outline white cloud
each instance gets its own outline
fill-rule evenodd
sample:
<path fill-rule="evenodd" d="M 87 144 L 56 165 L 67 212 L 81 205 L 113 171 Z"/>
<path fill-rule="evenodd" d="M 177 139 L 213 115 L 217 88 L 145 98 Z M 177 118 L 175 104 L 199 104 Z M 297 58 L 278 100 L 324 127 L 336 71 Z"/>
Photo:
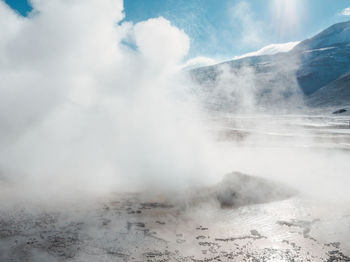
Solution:
<path fill-rule="evenodd" d="M 343 9 L 341 12 L 342 15 L 345 16 L 350 16 L 350 7 L 346 7 L 348 8 Z"/>
<path fill-rule="evenodd" d="M 247 57 L 265 55 L 270 55 L 283 52 L 287 52 L 293 49 L 296 45 L 300 43 L 300 41 L 296 41 L 298 42 L 291 42 L 280 44 L 272 44 L 264 47 L 258 50 L 258 51 L 247 53 L 243 55 L 234 57 L 235 60 Z"/>

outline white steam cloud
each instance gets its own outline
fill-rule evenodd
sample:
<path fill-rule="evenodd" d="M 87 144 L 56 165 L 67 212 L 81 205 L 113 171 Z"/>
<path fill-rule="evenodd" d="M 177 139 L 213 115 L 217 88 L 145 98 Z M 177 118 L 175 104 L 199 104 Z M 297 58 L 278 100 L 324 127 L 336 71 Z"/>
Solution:
<path fill-rule="evenodd" d="M 335 119 L 324 115 L 316 117 L 293 115 L 298 106 L 303 109 L 303 98 L 295 74 L 301 60 L 292 54 L 287 60 L 263 61 L 257 66 L 244 61 L 236 69 L 230 63 L 199 69 L 209 81 L 204 80 L 201 86 L 192 82 L 184 69 L 201 64 L 210 64 L 216 62 L 202 57 L 183 63 L 190 46 L 189 36 L 161 16 L 134 24 L 124 21 L 123 0 L 32 0 L 33 10 L 27 18 L 21 17 L 0 0 L 0 168 L 1 230 L 0 260 L 53 261 L 102 261 L 129 260 L 162 259 L 157 250 L 165 249 L 164 255 L 170 258 L 172 243 L 162 236 L 174 234 L 176 256 L 184 251 L 194 259 L 195 249 L 204 256 L 204 251 L 192 245 L 199 239 L 197 227 L 203 221 L 211 221 L 210 229 L 204 233 L 229 231 L 242 221 L 255 227 L 261 219 L 263 229 L 273 234 L 276 222 L 271 226 L 269 216 L 277 216 L 281 213 L 268 211 L 264 206 L 232 212 L 225 210 L 221 213 L 216 210 L 218 202 L 231 207 L 242 191 L 242 204 L 258 199 L 258 203 L 270 202 L 271 187 L 262 187 L 260 182 L 244 182 L 249 176 L 240 176 L 244 180 L 228 179 L 218 186 L 204 188 L 203 184 L 213 185 L 227 173 L 237 171 L 282 182 L 301 193 L 307 193 L 322 200 L 329 199 L 348 204 L 350 198 L 348 192 L 350 163 L 349 158 L 349 140 L 344 130 L 350 118 Z M 247 1 L 242 1 L 232 13 L 241 22 L 243 41 L 255 45 L 261 42 L 261 35 Z M 295 201 L 282 203 L 292 218 L 299 216 L 310 218 L 308 209 Z M 194 210 L 183 208 L 202 197 L 215 210 L 199 205 Z M 149 191 L 156 194 L 156 202 L 149 202 L 151 209 L 142 209 L 139 201 L 147 201 Z M 237 240 L 266 238 L 254 229 L 249 237 L 238 237 Z M 162 199 L 176 206 L 161 210 Z M 210 244 L 208 254 L 214 258 L 219 254 Z M 138 197 L 133 194 L 122 195 L 127 191 L 143 192 Z M 319 126 L 325 126 L 324 132 L 319 132 Z M 131 228 L 139 224 L 142 230 Z"/>
<path fill-rule="evenodd" d="M 195 181 L 204 181 L 211 173 L 212 149 L 195 103 L 187 90 L 190 86 L 186 79 L 178 75 L 182 60 L 189 50 L 189 37 L 164 18 L 155 18 L 135 24 L 123 22 L 123 0 L 53 1 L 34 0 L 33 9 L 28 18 L 20 17 L 1 1 L 0 6 L 0 53 L 0 76 L 2 80 L 0 90 L 0 144 L 0 172 L 3 181 L 23 187 L 23 191 L 59 193 L 65 192 L 114 190 L 127 185 L 131 188 L 165 186 L 185 186 Z"/>
<path fill-rule="evenodd" d="M 302 96 L 294 73 L 299 63 L 298 57 L 291 57 L 287 63 L 277 62 L 272 71 L 260 72 L 253 68 L 244 66 L 236 70 L 224 65 L 220 68 L 216 86 L 201 93 L 182 72 L 184 59 L 189 49 L 189 37 L 164 18 L 155 18 L 135 24 L 124 22 L 123 4 L 121 0 L 51 1 L 37 0 L 32 2 L 34 9 L 28 18 L 20 17 L 0 0 L 0 80 L 0 177 L 5 186 L 2 194 L 11 193 L 20 196 L 51 194 L 69 196 L 81 192 L 108 192 L 118 190 L 159 189 L 168 190 L 220 180 L 225 173 L 235 171 L 276 178 L 297 187 L 304 186 L 306 191 L 317 191 L 317 185 L 309 183 L 310 179 L 342 193 L 344 183 L 325 183 L 326 171 L 335 166 L 339 167 L 337 177 L 343 177 L 349 170 L 349 161 L 338 162 L 349 157 L 341 152 L 337 158 L 328 158 L 327 154 L 313 149 L 319 145 L 308 138 L 309 149 L 300 154 L 298 149 L 289 148 L 291 139 L 280 141 L 285 132 L 293 138 L 294 125 L 288 123 L 270 123 L 275 117 L 260 116 L 259 104 L 272 105 L 272 113 L 282 114 L 302 104 Z M 240 141 L 223 145 L 213 141 L 211 135 L 217 131 L 200 108 L 199 98 L 223 107 L 232 106 L 232 110 L 245 116 L 216 122 L 220 131 L 231 130 L 230 136 L 243 137 Z M 306 134 L 301 131 L 293 143 L 303 147 Z M 266 150 L 257 151 L 252 148 L 260 145 L 277 147 L 273 152 Z M 317 167 L 320 158 L 322 162 L 321 176 L 311 174 Z M 294 156 L 292 167 L 287 170 L 284 165 Z M 239 14 L 247 8 L 243 3 Z M 270 101 L 278 101 L 275 108 Z M 267 93 L 260 86 L 269 88 Z M 277 133 L 277 139 L 269 133 Z M 251 115 L 245 123 L 247 113 Z M 226 126 L 225 121 L 232 122 Z"/>

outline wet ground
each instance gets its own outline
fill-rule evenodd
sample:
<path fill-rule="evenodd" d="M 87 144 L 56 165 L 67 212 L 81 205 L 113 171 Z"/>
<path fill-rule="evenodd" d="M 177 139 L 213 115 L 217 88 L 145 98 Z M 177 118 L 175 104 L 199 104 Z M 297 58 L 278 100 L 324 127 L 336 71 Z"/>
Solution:
<path fill-rule="evenodd" d="M 101 262 L 124 261 L 269 261 L 325 261 L 350 261 L 350 197 L 340 201 L 320 199 L 311 195 L 305 195 L 300 188 L 291 187 L 279 182 L 274 182 L 274 177 L 266 179 L 237 174 L 225 180 L 221 184 L 207 188 L 197 188 L 190 192 L 172 192 L 173 196 L 145 193 L 134 193 L 112 194 L 102 198 L 84 200 L 67 204 L 44 205 L 18 201 L 14 204 L 6 203 L 6 199 L 1 199 L 0 218 L 0 261 L 22 262 L 43 261 Z M 335 173 L 338 183 L 343 184 L 348 180 L 340 180 L 343 173 L 349 171 L 346 160 L 350 153 L 350 139 L 349 116 L 286 116 L 280 117 L 234 116 L 226 116 L 215 122 L 221 140 L 231 141 L 233 146 L 242 147 L 239 152 L 248 148 L 250 161 L 257 165 L 256 169 L 261 170 L 268 165 L 269 157 L 260 167 L 255 157 L 274 149 L 271 158 L 281 154 L 286 148 L 320 150 L 327 152 L 326 157 L 319 160 L 324 163 L 330 154 L 341 154 L 341 160 L 333 163 L 343 163 L 341 172 Z M 333 161 L 314 170 L 328 172 L 324 167 L 332 169 Z M 343 186 L 343 196 L 349 194 Z M 244 166 L 238 162 L 234 164 L 239 168 Z M 297 153 L 305 151 L 292 151 L 290 155 Z M 325 189 L 324 194 L 331 194 Z M 314 158 L 319 159 L 317 153 Z"/>
<path fill-rule="evenodd" d="M 333 115 L 329 114 L 309 115 L 238 115 L 222 114 L 215 117 L 214 121 L 216 125 L 215 131 L 219 133 L 219 138 L 225 141 L 230 140 L 236 142 L 241 142 L 248 146 L 253 146 L 268 147 L 285 145 L 285 141 L 292 140 L 299 142 L 293 145 L 296 147 L 326 149 L 337 149 L 350 150 L 350 115 Z M 261 143 L 256 144 L 256 140 L 249 140 L 250 137 L 259 138 Z"/>
<path fill-rule="evenodd" d="M 26 208 L 1 212 L 0 229 L 0 261 L 350 261 L 350 211 L 349 207 L 327 206 L 295 197 L 275 202 L 256 204 L 234 208 L 222 208 L 209 205 L 184 206 L 148 198 L 137 194 L 114 195 L 109 199 L 92 204 L 83 203 L 82 205 L 69 208 L 64 212 L 46 211 L 30 211 Z"/>

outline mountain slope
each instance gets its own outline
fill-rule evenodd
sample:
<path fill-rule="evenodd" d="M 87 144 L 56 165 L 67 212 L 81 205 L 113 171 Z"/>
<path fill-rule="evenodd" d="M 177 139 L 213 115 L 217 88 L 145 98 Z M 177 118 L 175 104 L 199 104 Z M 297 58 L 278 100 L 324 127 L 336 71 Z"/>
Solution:
<path fill-rule="evenodd" d="M 331 107 L 338 106 L 336 107 L 345 106 L 350 106 L 350 73 L 348 73 L 338 79 L 327 85 L 318 90 L 310 96 L 307 99 L 308 104 L 316 107 L 323 106 Z"/>
<path fill-rule="evenodd" d="M 206 93 L 205 97 L 210 97 L 211 102 L 216 106 L 220 105 L 221 109 L 235 110 L 235 106 L 241 107 L 246 105 L 239 103 L 243 93 L 247 96 L 250 91 L 253 96 L 253 103 L 259 107 L 274 106 L 284 104 L 295 106 L 299 106 L 302 101 L 295 98 L 306 97 L 305 101 L 313 106 L 330 105 L 330 99 L 325 95 L 332 93 L 333 104 L 337 104 L 336 100 L 340 100 L 344 103 L 350 102 L 350 98 L 345 95 L 336 95 L 337 91 L 347 95 L 350 69 L 350 21 L 333 25 L 312 38 L 302 41 L 289 52 L 270 55 L 254 56 L 226 62 L 216 65 L 192 70 L 191 75 L 200 85 Z"/>
<path fill-rule="evenodd" d="M 296 46 L 293 50 L 301 50 L 305 49 L 308 50 L 324 48 L 350 43 L 350 21 L 346 21 L 348 22 L 339 23 L 331 26 L 325 30 L 313 37 L 309 39 L 303 41 Z"/>
<path fill-rule="evenodd" d="M 308 49 L 304 51 L 300 52 L 294 52 L 296 56 L 300 55 L 300 66 L 296 73 L 297 79 L 300 87 L 306 95 L 310 95 L 315 92 L 322 87 L 329 84 L 337 79 L 344 74 L 350 71 L 350 45 L 344 44 L 333 47 L 327 47 L 316 49 Z"/>

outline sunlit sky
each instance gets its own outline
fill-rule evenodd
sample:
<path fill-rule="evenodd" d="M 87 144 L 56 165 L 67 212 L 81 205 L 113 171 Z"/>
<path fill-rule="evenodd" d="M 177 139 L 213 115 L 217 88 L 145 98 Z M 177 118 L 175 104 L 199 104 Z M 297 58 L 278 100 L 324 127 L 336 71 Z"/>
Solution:
<path fill-rule="evenodd" d="M 259 49 L 269 44 L 303 40 L 313 35 L 335 23 L 350 20 L 350 6 L 350 0 L 124 0 L 125 12 L 125 20 L 135 22 L 146 20 L 150 18 L 162 16 L 169 20 L 178 27 L 183 29 L 191 38 L 191 48 L 189 57 L 204 56 L 219 59 L 226 59 Z M 9 5 L 23 15 L 27 14 L 30 8 L 26 0 L 5 0 Z"/>

